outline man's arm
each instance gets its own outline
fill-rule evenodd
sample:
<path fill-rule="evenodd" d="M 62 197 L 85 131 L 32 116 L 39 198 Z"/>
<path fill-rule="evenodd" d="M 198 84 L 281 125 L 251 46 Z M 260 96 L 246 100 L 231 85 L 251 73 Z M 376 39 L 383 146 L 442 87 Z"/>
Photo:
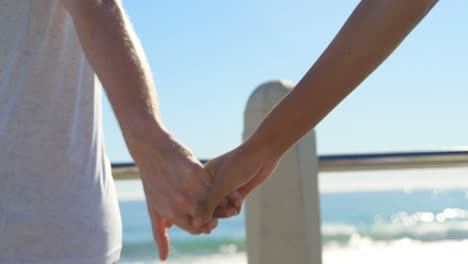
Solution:
<path fill-rule="evenodd" d="M 210 172 L 220 179 L 217 194 L 211 199 L 213 204 L 207 208 L 203 220 L 207 220 L 212 211 L 217 200 L 233 190 L 239 189 L 240 193 L 244 196 L 269 176 L 276 165 L 277 161 L 285 151 L 315 126 L 337 105 L 377 68 L 397 47 L 411 31 L 424 17 L 437 1 L 433 0 L 417 0 L 413 1 L 401 0 L 363 0 L 357 7 L 335 38 L 312 67 L 298 84 L 268 115 L 245 144 L 231 152 L 209 162 L 206 167 Z M 195 221 L 196 226 L 204 221 Z"/>
<path fill-rule="evenodd" d="M 119 1 L 115 0 L 63 0 L 66 8 L 72 16 L 83 49 L 94 70 L 103 84 L 126 140 L 134 140 L 141 136 L 145 136 L 146 128 L 152 127 L 162 137 L 164 128 L 159 115 L 159 107 L 153 78 L 142 47 Z"/>
<path fill-rule="evenodd" d="M 152 220 L 154 236 L 159 246 L 161 259 L 166 259 L 168 252 L 168 239 L 165 227 L 170 225 L 166 220 L 179 226 L 192 233 L 208 232 L 216 226 L 216 220 L 212 220 L 204 229 L 194 229 L 190 223 L 190 215 L 194 215 L 197 204 L 197 198 L 205 194 L 210 179 L 200 163 L 191 152 L 176 140 L 164 127 L 159 114 L 159 107 L 154 82 L 145 55 L 137 37 L 133 30 L 119 0 L 62 0 L 65 7 L 71 15 L 83 49 L 90 63 L 103 85 L 115 113 L 130 152 L 140 170 L 149 210 Z"/>

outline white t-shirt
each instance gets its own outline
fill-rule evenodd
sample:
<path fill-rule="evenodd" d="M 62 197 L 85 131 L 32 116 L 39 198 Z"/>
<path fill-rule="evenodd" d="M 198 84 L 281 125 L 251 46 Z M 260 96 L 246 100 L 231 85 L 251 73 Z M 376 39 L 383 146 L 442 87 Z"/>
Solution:
<path fill-rule="evenodd" d="M 120 256 L 122 233 L 121 219 L 109 162 L 104 151 L 101 118 L 101 91 L 95 87 L 95 76 L 82 51 L 71 19 L 57 0 L 0 0 L 0 263 L 17 264 L 96 264 L 116 262 Z"/>

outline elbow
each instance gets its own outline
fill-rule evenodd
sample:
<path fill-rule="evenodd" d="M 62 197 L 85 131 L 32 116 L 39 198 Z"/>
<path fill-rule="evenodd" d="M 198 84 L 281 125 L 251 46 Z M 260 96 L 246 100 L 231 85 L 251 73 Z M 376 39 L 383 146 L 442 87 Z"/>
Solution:
<path fill-rule="evenodd" d="M 90 7 L 99 5 L 100 0 L 60 0 L 60 1 L 65 9 L 66 10 L 70 13 L 73 14 L 79 11 L 83 11 L 90 8 Z"/>
<path fill-rule="evenodd" d="M 102 8 L 107 9 L 114 9 L 119 6 L 120 0 L 60 0 L 60 1 L 67 12 L 71 14 L 73 17 L 78 15 L 82 15 L 94 13 L 94 11 L 98 10 L 102 10 Z"/>

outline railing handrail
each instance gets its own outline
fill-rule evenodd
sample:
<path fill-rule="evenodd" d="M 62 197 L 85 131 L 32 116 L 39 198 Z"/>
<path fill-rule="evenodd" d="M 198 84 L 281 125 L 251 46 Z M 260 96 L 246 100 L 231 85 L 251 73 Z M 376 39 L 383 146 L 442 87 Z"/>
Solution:
<path fill-rule="evenodd" d="M 408 169 L 437 168 L 444 168 L 468 166 L 468 150 L 450 150 L 448 151 L 441 151 L 397 152 L 382 153 L 362 154 L 332 155 L 324 155 L 319 157 L 320 169 L 321 172 L 348 171 L 385 170 Z"/>
<path fill-rule="evenodd" d="M 401 152 L 395 152 L 375 153 L 353 154 L 323 155 L 319 156 L 320 161 L 336 160 L 343 159 L 354 159 L 377 158 L 406 158 L 404 157 L 411 158 L 418 157 L 441 156 L 464 156 L 468 155 L 468 150 L 451 150 L 449 151 L 423 151 Z"/>
<path fill-rule="evenodd" d="M 402 152 L 373 153 L 355 154 L 323 155 L 319 156 L 319 166 L 321 172 L 336 172 L 355 171 L 378 170 L 413 169 L 430 168 L 468 167 L 468 150 L 450 150 L 446 151 L 424 151 Z M 130 162 L 116 163 L 112 164 L 114 179 L 137 179 L 139 175 L 134 163 Z M 202 164 L 208 160 L 201 160 Z"/>

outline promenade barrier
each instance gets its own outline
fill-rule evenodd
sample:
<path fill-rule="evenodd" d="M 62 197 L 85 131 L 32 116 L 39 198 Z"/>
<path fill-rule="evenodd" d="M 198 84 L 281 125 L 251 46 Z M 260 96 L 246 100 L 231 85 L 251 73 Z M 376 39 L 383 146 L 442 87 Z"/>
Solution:
<path fill-rule="evenodd" d="M 458 149 L 445 151 L 382 153 L 335 155 L 328 155 L 318 156 L 316 150 L 316 138 L 313 130 L 308 133 L 283 156 L 278 167 L 268 180 L 251 193 L 247 199 L 246 206 L 246 232 L 248 260 L 248 264 L 282 264 L 286 263 L 303 264 L 321 264 L 321 240 L 318 178 L 319 172 L 335 172 L 407 169 L 436 168 L 468 167 L 468 149 Z M 270 111 L 293 87 L 292 83 L 285 81 L 272 81 L 259 86 L 252 94 L 249 99 L 245 111 L 243 140 L 247 138 Z M 113 164 L 113 175 L 116 180 L 139 179 L 138 170 L 133 163 Z M 278 133 L 288 133 L 288 131 L 278 131 Z"/>

